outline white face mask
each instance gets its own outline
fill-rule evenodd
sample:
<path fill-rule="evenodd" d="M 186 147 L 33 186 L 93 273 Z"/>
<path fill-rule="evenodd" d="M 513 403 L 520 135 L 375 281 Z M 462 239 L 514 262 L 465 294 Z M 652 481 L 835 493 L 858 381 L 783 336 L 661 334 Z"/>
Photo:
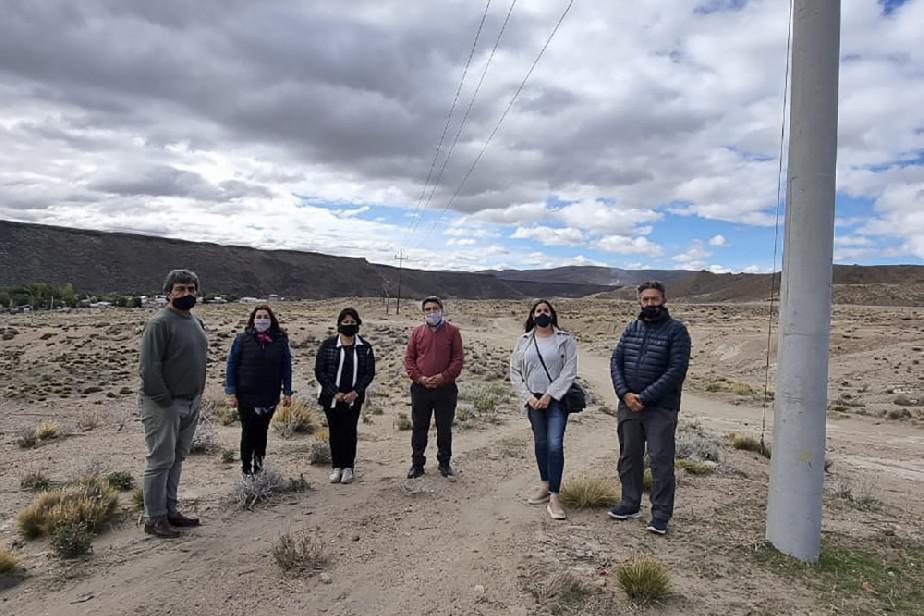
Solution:
<path fill-rule="evenodd" d="M 439 324 L 442 320 L 442 311 L 436 311 L 425 315 L 425 320 L 427 324 L 431 326 L 435 326 Z"/>
<path fill-rule="evenodd" d="M 257 332 L 262 333 L 266 332 L 270 328 L 271 324 L 271 319 L 266 318 L 264 319 L 254 319 L 254 326 Z"/>

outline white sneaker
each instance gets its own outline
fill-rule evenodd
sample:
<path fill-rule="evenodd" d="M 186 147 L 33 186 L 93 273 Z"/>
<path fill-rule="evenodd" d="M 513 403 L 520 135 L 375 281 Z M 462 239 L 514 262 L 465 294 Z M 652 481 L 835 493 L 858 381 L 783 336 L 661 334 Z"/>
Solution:
<path fill-rule="evenodd" d="M 342 472 L 340 483 L 345 484 L 352 483 L 354 477 L 353 468 L 345 468 Z"/>
<path fill-rule="evenodd" d="M 341 468 L 334 468 L 332 473 L 330 474 L 329 479 L 331 483 L 340 483 L 343 472 Z"/>

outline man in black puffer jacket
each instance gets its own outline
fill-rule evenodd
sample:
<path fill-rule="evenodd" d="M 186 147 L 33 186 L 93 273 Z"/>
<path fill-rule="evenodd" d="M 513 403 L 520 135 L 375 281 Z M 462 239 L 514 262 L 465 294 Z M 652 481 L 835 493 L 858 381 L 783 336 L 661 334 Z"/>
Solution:
<path fill-rule="evenodd" d="M 644 457 L 646 441 L 652 470 L 651 505 L 651 519 L 646 530 L 664 535 L 673 511 L 675 485 L 674 470 L 675 438 L 682 386 L 688 367 L 691 348 L 690 337 L 684 323 L 671 317 L 666 307 L 666 293 L 663 283 L 651 281 L 638 286 L 641 311 L 639 317 L 627 326 L 612 355 L 610 367 L 612 381 L 619 401 L 618 414 L 618 432 L 620 451 L 618 470 L 622 487 L 622 501 L 609 511 L 609 517 L 621 520 L 639 517 L 643 487 Z"/>

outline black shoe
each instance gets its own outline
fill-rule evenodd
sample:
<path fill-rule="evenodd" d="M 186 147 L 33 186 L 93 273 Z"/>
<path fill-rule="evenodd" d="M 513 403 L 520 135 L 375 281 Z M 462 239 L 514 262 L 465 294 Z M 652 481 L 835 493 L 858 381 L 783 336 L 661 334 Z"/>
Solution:
<path fill-rule="evenodd" d="M 608 511 L 609 517 L 619 520 L 636 519 L 640 517 L 640 511 L 638 507 L 633 509 L 625 505 L 620 503 Z"/>
<path fill-rule="evenodd" d="M 176 538 L 180 536 L 180 532 L 175 529 L 164 517 L 153 522 L 145 522 L 144 527 L 144 532 L 162 538 Z"/>
<path fill-rule="evenodd" d="M 661 535 L 666 535 L 668 531 L 668 521 L 664 519 L 658 518 L 652 518 L 648 525 L 645 529 L 653 533 Z"/>
<path fill-rule="evenodd" d="M 178 512 L 172 514 L 168 514 L 167 519 L 171 526 L 179 528 L 200 526 L 200 522 L 199 518 L 191 517 L 186 516 Z"/>
<path fill-rule="evenodd" d="M 407 474 L 407 479 L 413 479 L 422 476 L 425 472 L 423 467 L 421 466 L 412 465 L 409 470 Z"/>
<path fill-rule="evenodd" d="M 263 469 L 264 463 L 264 458 L 259 456 L 255 456 L 253 462 L 253 470 L 254 474 L 262 473 Z"/>
<path fill-rule="evenodd" d="M 449 464 L 444 465 L 439 465 L 439 471 L 443 477 L 449 478 L 456 476 L 453 470 Z"/>

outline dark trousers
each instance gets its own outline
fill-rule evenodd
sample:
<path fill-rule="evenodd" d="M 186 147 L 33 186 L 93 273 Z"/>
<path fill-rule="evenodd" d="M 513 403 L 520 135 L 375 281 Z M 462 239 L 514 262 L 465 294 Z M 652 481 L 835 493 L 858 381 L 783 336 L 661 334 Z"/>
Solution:
<path fill-rule="evenodd" d="M 257 416 L 254 407 L 241 406 L 238 407 L 242 429 L 240 449 L 243 472 L 248 473 L 252 472 L 252 463 L 256 457 L 257 461 L 256 468 L 262 468 L 262 460 L 266 456 L 267 440 L 267 434 L 273 412 Z"/>
<path fill-rule="evenodd" d="M 652 476 L 652 484 L 650 496 L 652 517 L 669 520 L 673 513 L 675 490 L 674 460 L 675 456 L 675 436 L 678 412 L 658 407 L 647 407 L 640 413 L 633 412 L 621 402 L 618 409 L 618 434 L 620 449 L 618 468 L 622 489 L 622 503 L 632 509 L 640 509 L 643 489 L 644 457 L 646 446 L 648 451 Z"/>
<path fill-rule="evenodd" d="M 453 383 L 433 389 L 428 389 L 414 382 L 411 387 L 412 419 L 412 465 L 423 468 L 426 461 L 425 452 L 428 440 L 428 433 L 432 416 L 435 415 L 437 434 L 437 459 L 440 466 L 449 465 L 452 454 L 452 427 L 458 395 L 458 387 Z"/>
<path fill-rule="evenodd" d="M 357 429 L 358 423 L 361 413 L 362 403 L 356 403 L 351 406 L 344 403 L 338 402 L 334 408 L 324 408 L 328 424 L 332 468 L 354 468 L 358 438 Z"/>

